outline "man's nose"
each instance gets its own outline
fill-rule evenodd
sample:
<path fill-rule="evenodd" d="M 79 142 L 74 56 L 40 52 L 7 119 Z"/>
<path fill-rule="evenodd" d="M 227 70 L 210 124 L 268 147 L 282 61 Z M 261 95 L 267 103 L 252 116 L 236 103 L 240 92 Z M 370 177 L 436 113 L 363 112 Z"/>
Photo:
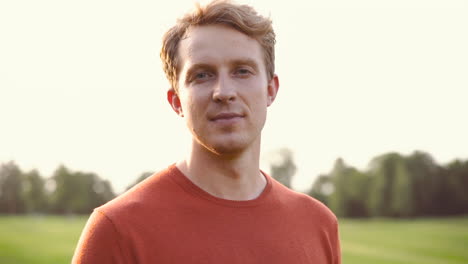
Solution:
<path fill-rule="evenodd" d="M 229 76 L 221 75 L 220 75 L 215 85 L 213 92 L 213 100 L 217 102 L 225 102 L 234 101 L 236 98 L 236 90 L 235 85 Z"/>

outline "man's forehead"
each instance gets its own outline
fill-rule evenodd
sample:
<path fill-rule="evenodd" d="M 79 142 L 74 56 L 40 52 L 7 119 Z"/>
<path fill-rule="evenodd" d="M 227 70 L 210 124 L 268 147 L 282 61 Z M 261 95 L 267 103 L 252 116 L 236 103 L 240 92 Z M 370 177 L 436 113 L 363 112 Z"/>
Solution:
<path fill-rule="evenodd" d="M 262 60 L 262 50 L 260 44 L 254 39 L 234 29 L 232 29 L 226 26 L 211 25 L 207 26 L 199 26 L 191 28 L 181 41 L 178 52 L 183 63 L 195 64 L 203 62 L 218 62 L 221 60 L 226 62 L 239 61 L 253 61 Z"/>
<path fill-rule="evenodd" d="M 255 40 L 244 33 L 230 26 L 222 24 L 210 24 L 206 25 L 200 25 L 192 26 L 188 27 L 184 35 L 181 40 L 193 39 L 197 39 L 205 40 L 207 36 L 214 35 L 219 36 L 219 34 L 224 34 L 224 39 L 228 38 L 227 34 L 231 35 L 232 39 L 236 40 L 237 39 L 249 39 L 255 41 Z M 214 40 L 213 39 L 208 40 Z"/>

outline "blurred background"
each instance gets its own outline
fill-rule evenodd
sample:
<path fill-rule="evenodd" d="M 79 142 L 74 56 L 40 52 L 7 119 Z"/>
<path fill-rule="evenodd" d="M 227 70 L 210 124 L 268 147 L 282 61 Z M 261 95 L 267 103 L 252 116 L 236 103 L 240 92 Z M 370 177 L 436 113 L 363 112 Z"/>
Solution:
<path fill-rule="evenodd" d="M 308 194 L 328 205 L 339 218 L 344 263 L 468 263 L 468 134 L 468 33 L 468 4 L 463 0 L 398 1 L 256 1 L 239 1 L 254 6 L 261 14 L 271 17 L 277 35 L 276 68 L 280 81 L 279 95 L 269 110 L 267 123 L 263 131 L 262 168 L 290 188 Z M 159 55 L 162 34 L 183 14 L 194 7 L 193 0 L 159 1 L 18 1 L 0 1 L 0 263 L 69 263 L 80 233 L 91 211 L 155 172 L 181 159 L 190 138 L 183 122 L 167 104 L 165 93 L 169 85 L 162 70 Z"/>

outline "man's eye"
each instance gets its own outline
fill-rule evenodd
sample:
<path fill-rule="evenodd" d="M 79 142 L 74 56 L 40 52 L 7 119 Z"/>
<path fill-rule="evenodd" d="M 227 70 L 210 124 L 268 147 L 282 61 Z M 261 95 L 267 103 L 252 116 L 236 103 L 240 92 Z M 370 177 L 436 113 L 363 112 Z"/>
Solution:
<path fill-rule="evenodd" d="M 247 76 L 253 73 L 251 72 L 253 71 L 248 70 L 250 69 L 244 68 L 240 68 L 236 70 L 236 74 L 242 76 Z"/>
<path fill-rule="evenodd" d="M 208 81 L 215 77 L 215 75 L 213 72 L 209 71 L 197 71 L 199 72 L 195 72 L 189 75 L 189 78 L 186 80 L 191 83 L 193 82 L 196 83 L 202 83 L 206 81 Z"/>
<path fill-rule="evenodd" d="M 210 75 L 212 74 L 210 74 L 206 72 L 199 72 L 201 73 L 197 73 L 194 77 L 194 79 L 198 80 L 202 79 L 206 79 L 212 76 Z"/>

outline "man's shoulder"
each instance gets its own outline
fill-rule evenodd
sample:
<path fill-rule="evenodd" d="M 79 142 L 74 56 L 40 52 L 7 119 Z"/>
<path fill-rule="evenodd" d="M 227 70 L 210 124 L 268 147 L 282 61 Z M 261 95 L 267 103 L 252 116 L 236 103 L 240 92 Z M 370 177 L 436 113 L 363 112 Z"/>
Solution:
<path fill-rule="evenodd" d="M 174 189 L 178 187 L 171 178 L 175 172 L 174 165 L 172 165 L 158 172 L 154 173 L 150 176 L 110 201 L 95 209 L 111 218 L 118 215 L 120 217 L 124 215 L 129 215 L 138 213 L 148 211 L 148 208 L 159 206 L 162 203 L 174 198 Z"/>
<path fill-rule="evenodd" d="M 276 188 L 279 189 L 279 197 L 285 205 L 292 210 L 297 213 L 298 212 L 305 217 L 309 219 L 316 219 L 321 222 L 336 223 L 337 219 L 334 213 L 324 204 L 320 201 L 306 194 L 302 193 L 292 190 L 277 182 L 276 184 Z"/>

